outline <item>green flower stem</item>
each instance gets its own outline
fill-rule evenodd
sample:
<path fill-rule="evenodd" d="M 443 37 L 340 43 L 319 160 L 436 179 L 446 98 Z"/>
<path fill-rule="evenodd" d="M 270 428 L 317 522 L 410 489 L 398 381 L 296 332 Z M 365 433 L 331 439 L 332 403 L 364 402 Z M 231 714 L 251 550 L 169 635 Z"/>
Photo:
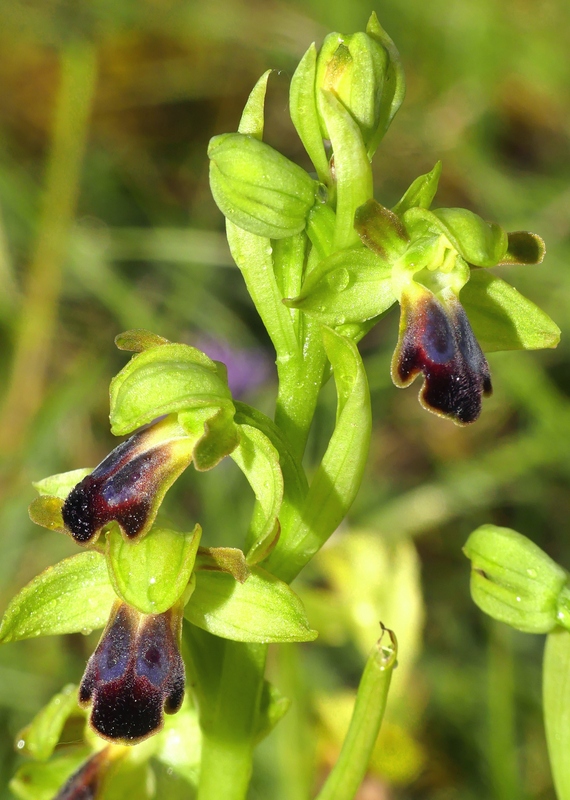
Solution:
<path fill-rule="evenodd" d="M 520 777 L 517 760 L 517 751 L 515 729 L 515 718 L 512 633 L 511 629 L 502 624 L 491 620 L 488 650 L 488 758 L 495 800 L 516 800 L 521 797 Z"/>
<path fill-rule="evenodd" d="M 366 773 L 371 755 L 379 732 L 384 713 L 393 669 L 396 663 L 397 653 L 397 642 L 393 632 L 383 628 L 382 635 L 368 658 L 360 683 L 349 728 L 338 760 L 317 797 L 317 800 L 352 800 L 356 793 Z M 389 638 L 389 644 L 384 641 L 387 634 Z"/>
<path fill-rule="evenodd" d="M 547 635 L 543 667 L 543 698 L 544 718 L 547 742 L 553 780 L 558 800 L 570 800 L 570 761 L 569 757 L 570 747 L 570 632 L 558 629 Z"/>
<path fill-rule="evenodd" d="M 208 707 L 206 718 L 201 720 L 203 737 L 201 769 L 197 800 L 241 800 L 245 798 L 251 777 L 253 749 L 255 744 L 256 726 L 268 646 L 239 643 L 227 640 L 223 642 L 223 660 L 219 684 L 215 698 L 211 700 L 213 707 Z"/>
<path fill-rule="evenodd" d="M 61 76 L 55 112 L 54 124 L 47 166 L 38 237 L 28 272 L 9 384 L 4 401 L 0 439 L 3 454 L 17 450 L 41 401 L 45 374 L 48 367 L 61 283 L 62 267 L 76 205 L 82 162 L 88 131 L 96 74 L 96 53 L 87 41 L 74 41 L 67 44 L 61 55 Z"/>

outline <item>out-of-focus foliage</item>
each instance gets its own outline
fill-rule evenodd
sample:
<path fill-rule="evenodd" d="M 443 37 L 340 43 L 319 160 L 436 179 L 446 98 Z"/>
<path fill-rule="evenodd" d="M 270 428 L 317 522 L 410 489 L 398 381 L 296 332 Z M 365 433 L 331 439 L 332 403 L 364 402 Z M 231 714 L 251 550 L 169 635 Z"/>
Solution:
<path fill-rule="evenodd" d="M 304 156 L 284 111 L 289 78 L 306 47 L 332 30 L 359 31 L 373 9 L 402 52 L 408 95 L 377 156 L 375 197 L 390 208 L 415 177 L 443 159 L 437 205 L 466 207 L 510 230 L 534 230 L 547 241 L 547 257 L 540 267 L 505 267 L 495 270 L 549 313 L 563 329 L 562 345 L 555 351 L 490 355 L 495 392 L 475 427 L 459 429 L 422 411 L 414 396 L 394 389 L 388 372 L 398 315 L 388 315 L 362 343 L 373 399 L 373 449 L 365 483 L 347 525 L 296 588 L 306 598 L 311 625 L 322 631 L 321 645 L 282 645 L 270 661 L 270 678 L 294 705 L 260 749 L 250 797 L 301 800 L 321 780 L 336 757 L 348 706 L 379 618 L 397 630 L 403 676 L 396 673 L 385 726 L 361 800 L 553 799 L 540 713 L 541 638 L 512 634 L 487 622 L 469 600 L 469 567 L 460 550 L 469 532 L 485 521 L 514 528 L 534 540 L 559 563 L 570 568 L 567 521 L 570 515 L 570 351 L 568 346 L 570 289 L 570 63 L 567 57 L 568 4 L 558 1 L 385 0 L 382 4 L 338 0 L 294 2 L 158 0 L 30 3 L 17 0 L 0 4 L 0 370 L 4 397 L 1 417 L 0 596 L 3 609 L 11 596 L 42 569 L 74 551 L 67 537 L 35 527 L 26 517 L 35 479 L 99 462 L 115 443 L 108 429 L 107 384 L 126 359 L 112 347 L 113 336 L 128 328 L 149 328 L 170 339 L 196 345 L 228 363 L 229 381 L 271 414 L 272 354 L 227 251 L 221 218 L 208 191 L 206 147 L 211 136 L 236 127 L 244 100 L 259 74 L 271 66 L 281 70 L 270 82 L 266 139 L 294 161 Z M 93 644 L 78 635 L 20 642 L 0 651 L 0 799 L 9 798 L 7 782 L 21 760 L 13 753 L 12 740 L 52 694 L 79 677 Z M 165 506 L 174 525 L 188 531 L 199 520 L 205 546 L 233 545 L 247 526 L 250 493 L 237 466 L 227 459 L 213 472 L 183 476 Z M 308 461 L 316 460 L 335 415 L 332 385 L 323 393 L 321 421 L 311 437 Z M 82 102 L 89 122 L 52 133 L 53 118 L 71 119 Z M 157 776 L 159 795 L 175 783 L 165 770 Z M 67 65 L 67 107 L 59 78 L 61 65 Z M 394 601 L 401 590 L 411 606 L 408 611 Z M 21 369 L 23 352 L 34 369 Z"/>

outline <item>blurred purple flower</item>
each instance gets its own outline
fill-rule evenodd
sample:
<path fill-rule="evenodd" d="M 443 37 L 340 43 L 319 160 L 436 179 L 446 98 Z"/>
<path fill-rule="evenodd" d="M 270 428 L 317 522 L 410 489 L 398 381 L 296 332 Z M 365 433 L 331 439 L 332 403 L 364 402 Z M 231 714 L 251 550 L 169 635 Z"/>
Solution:
<path fill-rule="evenodd" d="M 235 398 L 239 398 L 248 393 L 253 391 L 265 382 L 272 373 L 272 363 L 267 353 L 261 347 L 243 348 L 234 348 L 230 344 L 219 339 L 207 337 L 200 337 L 194 346 L 206 353 L 211 359 L 223 362 L 227 366 L 229 388 Z"/>

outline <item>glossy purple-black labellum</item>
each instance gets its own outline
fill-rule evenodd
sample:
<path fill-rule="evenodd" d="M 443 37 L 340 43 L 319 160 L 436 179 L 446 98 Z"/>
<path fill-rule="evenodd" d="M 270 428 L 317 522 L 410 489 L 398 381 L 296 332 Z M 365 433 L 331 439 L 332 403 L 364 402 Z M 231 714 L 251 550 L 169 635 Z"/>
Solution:
<path fill-rule="evenodd" d="M 160 730 L 163 722 L 163 712 L 174 713 L 180 708 L 184 695 L 185 670 L 177 645 L 177 631 L 179 621 L 173 610 L 157 615 L 143 615 L 125 604 L 119 604 L 114 610 L 97 648 L 88 662 L 79 690 L 79 702 L 84 705 L 92 702 L 90 722 L 96 732 L 109 740 L 133 744 Z"/>
<path fill-rule="evenodd" d="M 136 538 L 144 528 L 153 507 L 154 496 L 164 473 L 163 466 L 168 459 L 167 447 L 159 445 L 149 449 L 144 449 L 144 442 L 150 428 L 136 433 L 116 448 L 87 476 L 70 492 L 62 508 L 62 517 L 66 527 L 77 542 L 84 544 L 94 539 L 105 525 L 116 520 L 129 538 Z"/>
<path fill-rule="evenodd" d="M 55 797 L 54 800 L 96 800 L 104 775 L 109 764 L 109 747 L 105 749 L 95 754 L 78 769 L 66 782 Z"/>
<path fill-rule="evenodd" d="M 475 421 L 480 415 L 483 395 L 488 396 L 492 391 L 490 372 L 486 359 L 474 335 L 465 312 L 457 299 L 451 297 L 444 306 L 427 288 L 423 294 L 402 297 L 403 323 L 393 362 L 393 378 L 398 386 L 407 386 L 422 372 L 425 380 L 419 397 L 424 406 L 438 414 L 452 418 L 457 424 L 467 424 Z"/>

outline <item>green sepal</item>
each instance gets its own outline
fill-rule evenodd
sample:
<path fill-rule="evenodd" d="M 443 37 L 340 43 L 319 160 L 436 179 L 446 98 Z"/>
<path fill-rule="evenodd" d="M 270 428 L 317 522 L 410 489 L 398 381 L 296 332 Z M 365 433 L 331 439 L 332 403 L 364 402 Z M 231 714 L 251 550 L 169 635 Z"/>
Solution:
<path fill-rule="evenodd" d="M 184 611 L 185 618 L 193 624 L 218 636 L 236 641 L 265 643 L 276 642 L 311 641 L 316 638 L 318 632 L 311 630 L 301 601 L 288 585 L 259 567 L 252 567 L 250 575 L 244 583 L 240 583 L 227 573 L 214 571 L 199 571 L 196 575 L 196 588 Z"/>
<path fill-rule="evenodd" d="M 264 679 L 262 689 L 257 720 L 257 729 L 255 737 L 256 744 L 260 742 L 268 735 L 287 712 L 291 706 L 291 700 L 280 692 L 273 684 Z"/>
<path fill-rule="evenodd" d="M 193 409 L 226 404 L 231 398 L 224 370 L 201 351 L 184 344 L 167 344 L 151 348 L 134 356 L 110 383 L 110 412 L 111 430 L 114 435 L 126 435 L 162 415 Z"/>
<path fill-rule="evenodd" d="M 92 468 L 83 468 L 67 472 L 54 475 L 32 483 L 33 487 L 37 490 L 40 496 L 52 496 L 64 500 L 75 486 L 85 477 L 90 474 L 93 470 Z"/>
<path fill-rule="evenodd" d="M 279 461 L 279 454 L 266 435 L 254 427 L 245 424 L 239 426 L 240 436 L 240 445 L 232 452 L 231 457 L 243 472 L 255 494 L 256 501 L 249 530 L 246 539 L 246 559 L 249 564 L 256 564 L 264 559 L 275 544 L 279 533 L 279 524 L 278 517 L 283 497 L 283 478 Z"/>
<path fill-rule="evenodd" d="M 107 561 L 110 579 L 117 594 L 123 601 L 145 614 L 160 614 L 173 607 L 183 594 L 189 582 L 194 567 L 202 530 L 197 524 L 192 532 L 184 533 L 163 528 L 153 528 L 145 538 L 136 543 L 126 542 L 115 524 L 107 535 Z"/>
<path fill-rule="evenodd" d="M 461 291 L 460 300 L 467 314 L 474 333 L 483 351 L 490 352 L 503 350 L 555 348 L 560 340 L 560 329 L 548 315 L 509 284 L 485 270 L 472 270 L 470 280 Z"/>
<path fill-rule="evenodd" d="M 320 181 L 326 184 L 330 184 L 330 174 L 327 155 L 324 146 L 320 126 L 315 93 L 317 51 L 314 42 L 307 50 L 296 69 L 291 81 L 289 102 L 290 116 L 300 138 L 314 166 Z"/>
<path fill-rule="evenodd" d="M 568 580 L 568 574 L 531 540 L 513 530 L 492 525 L 483 525 L 470 535 L 462 551 L 471 560 L 471 595 L 477 606 L 490 616 L 519 630 L 531 633 L 547 633 L 558 624 L 558 598 Z"/>
<path fill-rule="evenodd" d="M 40 761 L 45 761 L 52 755 L 59 740 L 67 719 L 74 713 L 84 715 L 78 705 L 77 686 L 69 684 L 57 694 L 38 712 L 30 724 L 25 727 L 17 736 L 17 745 L 18 751 L 27 754 Z"/>
<path fill-rule="evenodd" d="M 244 555 L 243 551 L 238 548 L 224 547 L 215 547 L 211 548 L 199 547 L 196 561 L 196 570 L 224 572 L 230 575 L 238 582 L 244 583 L 250 575 L 250 569 Z"/>
<path fill-rule="evenodd" d="M 117 348 L 120 350 L 132 352 L 142 352 L 151 348 L 171 343 L 168 339 L 145 329 L 133 329 L 121 333 L 116 336 L 114 341 Z"/>
<path fill-rule="evenodd" d="M 399 201 L 391 210 L 400 217 L 411 208 L 420 207 L 420 208 L 429 209 L 437 191 L 440 176 L 442 169 L 442 162 L 438 161 L 430 172 L 419 176 L 415 179 Z"/>
<path fill-rule="evenodd" d="M 333 326 L 362 322 L 377 316 L 387 310 L 396 300 L 392 287 L 392 265 L 370 250 L 360 247 L 336 252 L 322 261 L 308 276 L 298 297 L 285 299 L 284 302 L 287 306 L 299 309 L 326 325 Z"/>
<path fill-rule="evenodd" d="M 546 246 L 544 241 L 539 235 L 526 231 L 508 232 L 508 246 L 506 254 L 501 260 L 500 265 L 537 265 L 543 262 L 546 251 Z"/>
<path fill-rule="evenodd" d="M 207 150 L 210 161 L 210 186 L 214 200 L 224 215 L 240 228 L 260 236 L 278 239 L 301 232 L 305 228 L 307 214 L 314 203 L 317 184 L 305 171 L 269 145 L 251 135 L 239 133 L 227 133 L 213 137 Z"/>
<path fill-rule="evenodd" d="M 335 428 L 322 461 L 314 477 L 298 515 L 287 528 L 283 527 L 282 535 L 266 563 L 267 568 L 285 580 L 291 581 L 336 529 L 349 510 L 360 486 L 368 454 L 372 425 L 369 389 L 366 374 L 358 349 L 354 343 L 327 327 L 323 327 L 322 335 L 326 353 L 332 365 L 337 395 L 337 412 Z"/>
<path fill-rule="evenodd" d="M 363 244 L 382 258 L 390 263 L 397 259 L 406 249 L 409 242 L 409 238 L 405 228 L 397 215 L 371 198 L 356 210 L 354 226 Z"/>
<path fill-rule="evenodd" d="M 0 642 L 4 643 L 38 636 L 81 632 L 86 633 L 103 626 L 106 622 L 116 597 L 108 575 L 105 557 L 98 552 L 88 551 L 68 558 L 47 569 L 25 586 L 11 601 L 0 625 Z"/>
<path fill-rule="evenodd" d="M 9 787 L 18 800 L 53 800 L 67 780 L 93 752 L 88 747 L 79 747 L 56 756 L 46 763 L 33 761 L 25 763 L 20 767 L 10 782 Z"/>
<path fill-rule="evenodd" d="M 443 234 L 454 249 L 470 264 L 483 267 L 490 267 L 499 264 L 507 253 L 508 242 L 507 233 L 498 224 L 485 222 L 481 217 L 466 209 L 455 208 L 430 210 L 415 207 L 407 210 L 403 216 L 404 225 L 412 239 L 429 232 Z"/>

